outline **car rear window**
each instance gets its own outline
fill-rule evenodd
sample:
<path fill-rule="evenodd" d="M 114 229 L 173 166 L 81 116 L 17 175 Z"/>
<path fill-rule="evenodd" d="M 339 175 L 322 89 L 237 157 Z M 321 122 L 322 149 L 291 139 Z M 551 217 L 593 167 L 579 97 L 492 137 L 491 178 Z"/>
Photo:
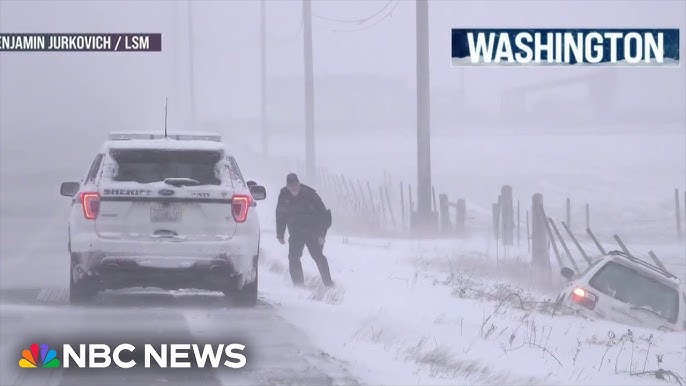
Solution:
<path fill-rule="evenodd" d="M 679 296 L 677 290 L 656 279 L 625 266 L 611 261 L 599 270 L 589 281 L 589 285 L 599 291 L 631 306 L 645 309 L 653 312 L 673 323 L 677 321 L 679 306 Z"/>
<path fill-rule="evenodd" d="M 222 156 L 221 152 L 217 151 L 193 150 L 163 150 L 141 149 L 110 149 L 110 155 L 117 164 L 117 171 L 111 180 L 144 183 L 163 181 L 167 178 L 190 178 L 198 181 L 202 185 L 220 185 L 221 181 L 216 174 L 215 169 Z"/>

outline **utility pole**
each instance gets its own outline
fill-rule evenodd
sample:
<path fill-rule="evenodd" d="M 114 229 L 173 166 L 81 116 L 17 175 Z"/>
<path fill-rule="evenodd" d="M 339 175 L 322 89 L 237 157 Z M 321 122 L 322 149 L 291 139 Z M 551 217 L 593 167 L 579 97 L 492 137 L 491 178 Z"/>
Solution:
<path fill-rule="evenodd" d="M 195 94 L 195 80 L 194 61 L 195 57 L 194 52 L 194 32 L 193 23 L 192 4 L 191 0 L 187 0 L 188 32 L 188 44 L 189 66 L 189 90 L 191 113 L 192 126 L 196 126 L 197 108 Z"/>
<path fill-rule="evenodd" d="M 307 176 L 312 182 L 316 179 L 315 166 L 315 151 L 314 112 L 313 77 L 312 31 L 311 14 L 311 0 L 303 0 L 303 17 L 304 57 L 305 95 L 305 121 L 306 127 L 305 140 L 306 144 L 305 149 L 305 164 Z"/>
<path fill-rule="evenodd" d="M 417 219 L 420 232 L 429 230 L 432 219 L 431 206 L 431 171 L 430 128 L 430 91 L 429 60 L 428 0 L 416 0 L 416 47 L 417 63 L 416 67 L 417 75 L 417 165 L 418 177 L 417 192 L 418 196 L 417 203 Z"/>
<path fill-rule="evenodd" d="M 261 120 L 262 142 L 262 152 L 263 156 L 268 156 L 268 133 L 267 110 L 267 83 L 266 76 L 267 78 L 266 59 L 266 0 L 261 0 Z"/>
<path fill-rule="evenodd" d="M 182 53 L 180 41 L 182 41 L 182 30 L 180 27 L 180 21 L 182 16 L 180 5 L 184 3 L 174 2 L 168 2 L 173 8 L 173 25 L 172 29 L 173 39 L 173 46 L 172 67 L 170 85 L 170 92 L 172 96 L 172 104 L 179 105 L 180 100 L 179 95 L 183 93 L 179 90 L 183 83 L 178 80 L 183 78 L 180 75 L 179 64 L 180 56 Z"/>

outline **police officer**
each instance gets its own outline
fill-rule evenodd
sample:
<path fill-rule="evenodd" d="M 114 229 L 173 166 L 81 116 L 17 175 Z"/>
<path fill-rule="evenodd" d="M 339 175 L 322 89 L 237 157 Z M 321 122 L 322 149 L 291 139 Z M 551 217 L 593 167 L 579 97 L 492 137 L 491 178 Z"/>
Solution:
<path fill-rule="evenodd" d="M 289 270 L 293 284 L 298 285 L 304 284 L 304 278 L 300 259 L 306 245 L 309 253 L 318 267 L 324 286 L 333 286 L 327 259 L 322 252 L 330 219 L 330 214 L 316 191 L 306 185 L 301 184 L 296 174 L 290 172 L 287 176 L 287 185 L 280 190 L 276 211 L 276 219 L 277 239 L 281 244 L 285 244 L 284 234 L 287 227 L 289 234 Z"/>

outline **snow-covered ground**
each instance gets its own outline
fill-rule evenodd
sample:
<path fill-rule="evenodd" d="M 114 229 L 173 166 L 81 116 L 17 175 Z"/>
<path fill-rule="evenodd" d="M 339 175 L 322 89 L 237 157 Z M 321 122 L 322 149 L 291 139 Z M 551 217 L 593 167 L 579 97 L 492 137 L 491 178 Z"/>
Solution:
<path fill-rule="evenodd" d="M 331 236 L 325 249 L 329 258 L 336 287 L 329 290 L 322 287 L 314 264 L 307 254 L 302 258 L 307 280 L 306 288 L 293 288 L 288 275 L 287 250 L 268 237 L 263 238 L 261 291 L 287 320 L 304 328 L 317 345 L 331 355 L 349 364 L 349 370 L 361 380 L 374 384 L 654 384 L 659 382 L 651 371 L 661 369 L 673 371 L 683 381 L 686 377 L 686 334 L 661 332 L 552 312 L 548 302 L 556 297 L 560 282 L 557 277 L 543 279 L 532 276 L 519 252 L 514 250 L 508 258 L 496 261 L 481 249 L 489 241 L 415 241 L 355 239 Z"/>
<path fill-rule="evenodd" d="M 287 248 L 276 243 L 273 232 L 275 192 L 284 182 L 285 174 L 260 168 L 258 160 L 237 153 L 244 176 L 267 185 L 269 199 L 258 204 L 263 229 L 260 288 L 260 298 L 311 340 L 316 347 L 339 361 L 357 378 L 371 384 L 523 384 L 660 384 L 653 374 L 634 375 L 663 368 L 686 379 L 686 335 L 635 328 L 601 320 L 586 320 L 574 315 L 551 315 L 547 301 L 555 296 L 561 285 L 555 262 L 550 279 L 533 276 L 529 271 L 525 240 L 521 250 L 512 249 L 506 259 L 488 235 L 491 202 L 495 200 L 502 184 L 510 183 L 523 206 L 533 192 L 543 192 L 548 214 L 557 219 L 564 218 L 564 197 L 572 197 L 575 232 L 583 234 L 583 202 L 591 203 L 591 225 L 607 249 L 616 249 L 610 236 L 619 232 L 632 250 L 644 255 L 651 249 L 679 276 L 686 276 L 685 246 L 675 242 L 673 188 L 686 188 L 686 135 L 591 136 L 570 136 L 435 138 L 434 143 L 434 180 L 438 192 L 450 192 L 451 198 L 466 197 L 472 237 L 464 240 L 422 240 L 344 238 L 334 227 L 325 247 L 337 288 L 322 290 L 314 264 L 305 252 L 303 263 L 308 280 L 307 288 L 292 288 L 288 275 Z M 4 151 L 2 155 L 0 206 L 2 237 L 2 285 L 14 288 L 44 286 L 46 277 L 66 287 L 65 243 L 67 198 L 58 196 L 59 182 L 76 180 L 85 173 L 94 153 L 64 154 L 61 163 L 49 162 L 49 152 L 19 164 Z M 377 182 L 385 170 L 397 180 L 415 181 L 413 137 L 381 138 L 332 138 L 318 137 L 318 161 L 333 171 Z M 291 157 L 302 152 L 297 138 L 284 138 L 273 153 Z M 44 276 L 29 271 L 21 256 L 39 256 Z M 582 239 L 585 248 L 594 250 L 590 241 Z M 234 147 L 245 151 L 240 141 Z"/>

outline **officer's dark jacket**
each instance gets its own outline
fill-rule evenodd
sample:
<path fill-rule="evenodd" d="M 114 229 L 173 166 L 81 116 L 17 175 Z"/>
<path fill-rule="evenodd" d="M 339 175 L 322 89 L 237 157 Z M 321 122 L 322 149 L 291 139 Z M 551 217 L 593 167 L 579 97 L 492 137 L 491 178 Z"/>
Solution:
<path fill-rule="evenodd" d="M 286 187 L 282 188 L 279 194 L 276 212 L 276 220 L 277 238 L 283 238 L 287 226 L 289 234 L 296 237 L 303 237 L 322 236 L 326 234 L 326 208 L 320 197 L 315 190 L 303 184 L 300 184 L 300 191 L 297 196 L 293 196 Z"/>

